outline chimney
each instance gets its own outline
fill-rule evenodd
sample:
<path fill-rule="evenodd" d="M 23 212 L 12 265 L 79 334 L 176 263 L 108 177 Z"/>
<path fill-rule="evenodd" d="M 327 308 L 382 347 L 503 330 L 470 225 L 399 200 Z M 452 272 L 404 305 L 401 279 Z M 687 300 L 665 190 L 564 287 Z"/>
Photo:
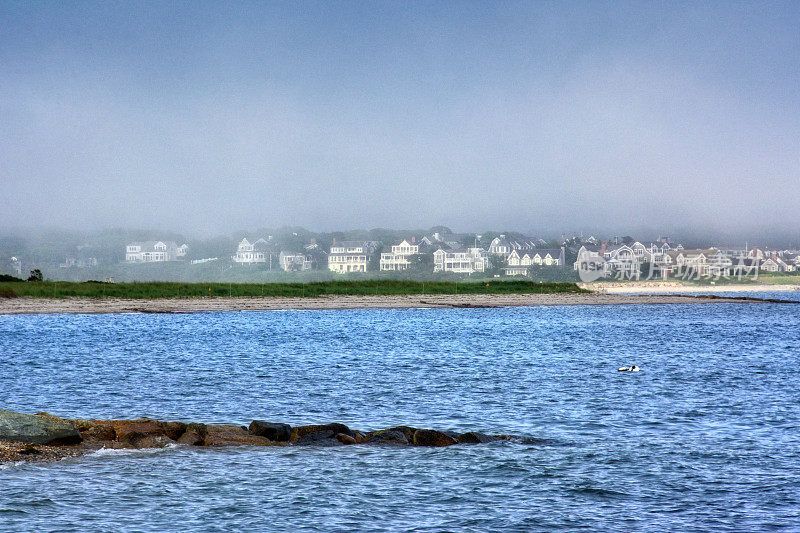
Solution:
<path fill-rule="evenodd" d="M 606 241 L 602 241 L 601 246 L 600 255 L 603 256 L 605 255 L 606 249 Z"/>
<path fill-rule="evenodd" d="M 334 237 L 333 240 L 333 244 L 335 245 L 337 241 L 336 237 Z"/>
<path fill-rule="evenodd" d="M 411 239 L 411 243 L 414 244 L 415 242 L 415 236 L 412 236 Z"/>

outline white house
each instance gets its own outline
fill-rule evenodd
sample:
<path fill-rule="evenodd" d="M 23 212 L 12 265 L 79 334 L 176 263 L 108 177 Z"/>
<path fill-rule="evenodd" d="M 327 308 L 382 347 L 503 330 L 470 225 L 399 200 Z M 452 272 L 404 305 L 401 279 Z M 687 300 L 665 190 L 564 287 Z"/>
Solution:
<path fill-rule="evenodd" d="M 506 237 L 505 235 L 501 235 L 498 237 L 493 239 L 490 244 L 488 250 L 489 254 L 502 256 L 505 259 L 507 259 L 514 249 L 511 243 Z"/>
<path fill-rule="evenodd" d="M 410 265 L 408 258 L 413 255 L 419 254 L 420 248 L 413 236 L 410 241 L 404 240 L 391 246 L 391 252 L 386 252 L 381 254 L 380 263 L 380 271 L 399 271 L 406 270 Z"/>
<path fill-rule="evenodd" d="M 312 269 L 312 261 L 310 256 L 300 253 L 281 251 L 279 255 L 279 262 L 281 269 L 287 272 L 298 271 L 304 271 Z"/>
<path fill-rule="evenodd" d="M 792 272 L 796 270 L 796 265 L 792 262 L 788 262 L 774 253 L 772 256 L 762 262 L 759 269 L 766 272 Z"/>
<path fill-rule="evenodd" d="M 614 245 L 606 247 L 603 252 L 603 256 L 606 261 L 607 274 L 614 274 L 622 278 L 633 279 L 639 279 L 641 267 L 643 250 L 639 247 L 636 251 L 630 246 L 624 245 Z"/>
<path fill-rule="evenodd" d="M 564 266 L 565 262 L 565 251 L 563 247 L 559 249 L 538 249 L 527 252 L 525 252 L 521 259 L 521 264 L 524 266 Z"/>
<path fill-rule="evenodd" d="M 573 269 L 576 271 L 605 271 L 605 260 L 603 256 L 603 251 L 601 247 L 592 245 L 582 245 L 578 252 L 576 260 L 573 265 Z"/>
<path fill-rule="evenodd" d="M 337 273 L 366 272 L 367 270 L 369 255 L 372 253 L 370 244 L 365 242 L 355 241 L 344 241 L 340 243 L 334 242 L 331 246 L 328 258 L 328 269 Z"/>
<path fill-rule="evenodd" d="M 687 278 L 696 277 L 710 277 L 714 276 L 719 277 L 723 276 L 726 277 L 732 275 L 734 263 L 729 256 L 717 249 L 711 248 L 709 249 L 685 249 L 678 251 L 671 251 L 667 253 L 674 261 L 674 267 L 678 273 Z"/>
<path fill-rule="evenodd" d="M 513 250 L 508 256 L 506 260 L 507 266 L 503 268 L 505 274 L 511 276 L 517 275 L 524 276 L 528 274 L 528 268 L 530 264 L 528 259 L 528 265 L 522 265 L 522 259 L 517 251 L 518 250 Z"/>
<path fill-rule="evenodd" d="M 77 257 L 67 256 L 64 262 L 59 264 L 59 268 L 70 268 L 74 267 L 81 268 L 89 268 L 94 267 L 98 265 L 98 261 L 96 257 Z"/>
<path fill-rule="evenodd" d="M 184 258 L 188 249 L 186 244 L 179 246 L 173 241 L 145 241 L 143 242 L 134 242 L 126 245 L 126 262 L 136 263 L 145 262 L 156 262 L 177 261 Z"/>
<path fill-rule="evenodd" d="M 509 255 L 507 259 L 507 265 L 504 269 L 505 275 L 527 275 L 531 266 L 563 266 L 565 263 L 565 251 L 563 247 L 560 249 L 536 249 L 525 252 L 521 252 L 515 249 Z"/>
<path fill-rule="evenodd" d="M 482 249 L 478 248 L 466 248 L 447 250 L 440 248 L 434 253 L 434 272 L 450 272 L 470 274 L 474 272 L 484 272 L 488 264 L 488 258 Z"/>
<path fill-rule="evenodd" d="M 266 262 L 266 255 L 260 242 L 258 240 L 259 246 L 254 243 L 250 243 L 247 238 L 243 238 L 238 245 L 236 253 L 232 256 L 232 260 L 237 263 L 243 264 L 264 263 Z"/>

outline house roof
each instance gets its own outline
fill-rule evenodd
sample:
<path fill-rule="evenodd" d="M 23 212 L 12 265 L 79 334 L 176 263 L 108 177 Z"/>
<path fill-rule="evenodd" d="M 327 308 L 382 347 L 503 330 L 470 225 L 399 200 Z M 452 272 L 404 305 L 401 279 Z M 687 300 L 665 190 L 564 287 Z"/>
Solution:
<path fill-rule="evenodd" d="M 491 243 L 490 242 L 490 247 L 501 247 L 499 246 L 511 247 L 511 243 L 506 237 L 502 236 L 493 239 Z"/>
<path fill-rule="evenodd" d="M 561 255 L 561 249 L 543 249 L 539 248 L 537 249 L 528 251 L 522 256 L 527 255 L 532 258 L 538 254 L 541 257 L 545 257 L 548 253 L 554 258 L 559 258 Z"/>
<path fill-rule="evenodd" d="M 173 249 L 177 248 L 177 244 L 173 241 L 158 241 L 152 240 L 150 241 L 139 241 L 131 243 L 127 246 L 135 245 L 140 247 L 142 251 L 155 251 L 155 245 L 159 243 L 163 243 L 168 249 Z"/>
<path fill-rule="evenodd" d="M 364 247 L 368 244 L 363 241 L 356 241 L 352 240 L 350 241 L 342 241 L 335 243 L 331 244 L 331 247 L 343 247 L 347 248 L 360 247 Z"/>

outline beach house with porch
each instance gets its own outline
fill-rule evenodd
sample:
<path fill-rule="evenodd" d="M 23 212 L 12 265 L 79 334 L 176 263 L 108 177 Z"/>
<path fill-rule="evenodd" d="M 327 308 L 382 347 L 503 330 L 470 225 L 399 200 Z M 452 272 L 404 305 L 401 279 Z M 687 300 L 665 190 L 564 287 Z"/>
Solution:
<path fill-rule="evenodd" d="M 334 241 L 331 246 L 328 258 L 328 267 L 330 271 L 342 274 L 356 272 L 367 272 L 369 257 L 374 250 L 369 243 L 361 241 L 343 241 L 338 243 Z"/>
<path fill-rule="evenodd" d="M 380 262 L 380 271 L 400 271 L 408 269 L 410 265 L 409 258 L 412 256 L 420 253 L 420 246 L 416 242 L 415 236 L 409 239 L 405 239 L 392 245 L 391 252 L 387 252 L 381 253 Z"/>
<path fill-rule="evenodd" d="M 440 248 L 433 253 L 434 259 L 434 272 L 451 272 L 465 274 L 471 274 L 475 272 L 484 272 L 488 265 L 488 257 L 483 249 L 477 248 L 460 248 L 449 250 Z"/>
<path fill-rule="evenodd" d="M 126 262 L 134 263 L 178 261 L 184 259 L 189 247 L 185 244 L 179 246 L 173 241 L 143 241 L 141 242 L 134 242 L 126 245 Z"/>

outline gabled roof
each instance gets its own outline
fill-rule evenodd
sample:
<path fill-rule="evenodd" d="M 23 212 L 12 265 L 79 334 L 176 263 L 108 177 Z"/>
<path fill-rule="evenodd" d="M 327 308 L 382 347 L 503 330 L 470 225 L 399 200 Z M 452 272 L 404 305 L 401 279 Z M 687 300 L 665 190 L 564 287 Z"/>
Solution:
<path fill-rule="evenodd" d="M 561 255 L 561 249 L 544 249 L 541 248 L 529 251 L 522 255 L 527 255 L 532 258 L 538 255 L 543 258 L 548 254 L 554 258 L 559 258 Z"/>

